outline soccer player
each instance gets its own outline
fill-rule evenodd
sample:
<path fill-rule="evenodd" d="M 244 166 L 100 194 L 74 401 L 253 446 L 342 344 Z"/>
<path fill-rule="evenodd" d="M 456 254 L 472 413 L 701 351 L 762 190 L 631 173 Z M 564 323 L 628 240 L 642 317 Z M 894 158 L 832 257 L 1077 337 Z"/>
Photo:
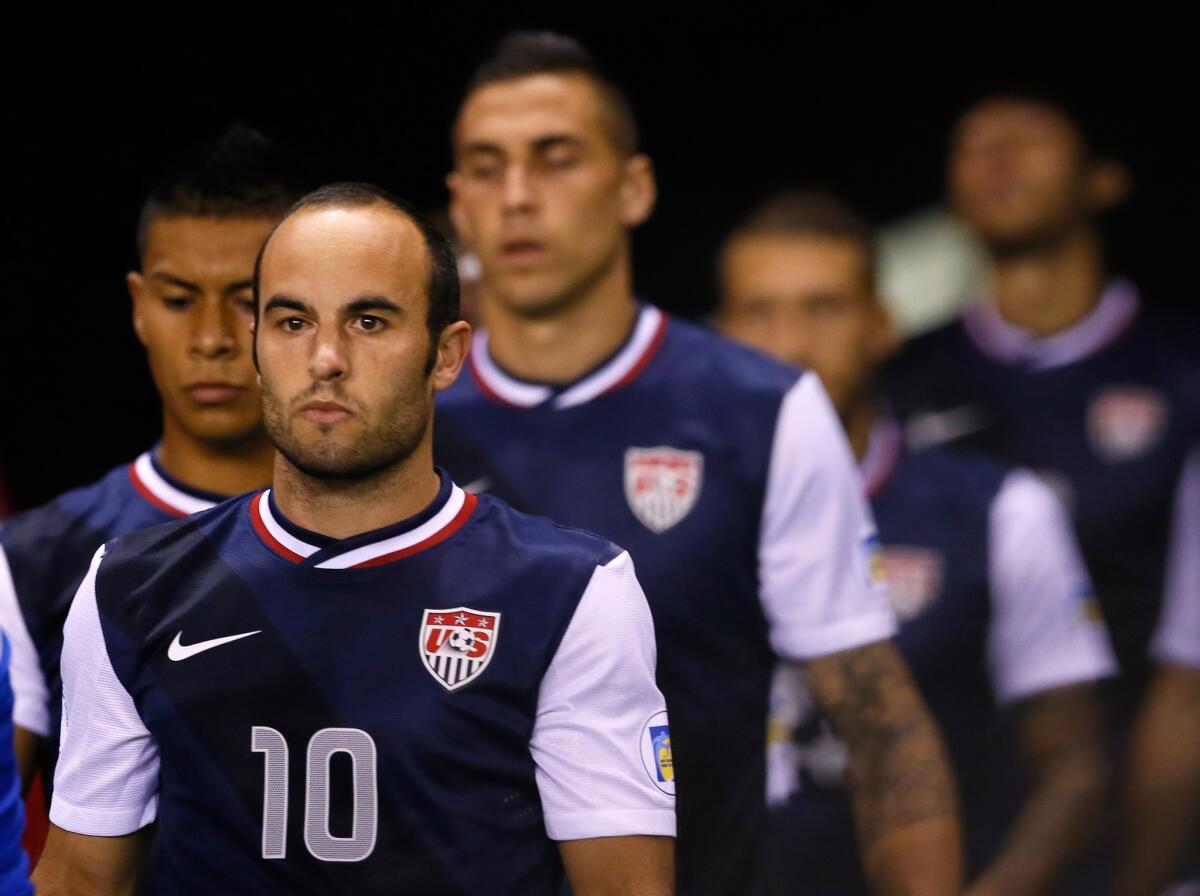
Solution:
<path fill-rule="evenodd" d="M 1167 578 L 1167 593 L 1152 652 L 1159 667 L 1140 712 L 1131 747 L 1127 808 L 1125 853 L 1114 891 L 1119 896 L 1155 896 L 1190 863 L 1193 875 L 1198 872 L 1200 833 L 1200 447 L 1191 451 L 1177 496 Z M 1200 888 L 1200 877 L 1191 886 Z"/>
<path fill-rule="evenodd" d="M 249 327 L 252 320 L 250 287 L 255 256 L 274 221 L 295 198 L 285 184 L 283 152 L 260 134 L 236 125 L 216 139 L 186 155 L 157 182 L 142 209 L 137 235 L 140 269 L 127 275 L 135 333 L 147 352 L 151 374 L 162 401 L 163 433 L 157 445 L 88 486 L 66 493 L 50 503 L 6 522 L 0 532 L 0 625 L 13 643 L 12 677 L 15 694 L 16 749 L 25 782 L 39 765 L 47 788 L 51 786 L 58 747 L 61 700 L 60 659 L 63 626 L 71 600 L 97 547 L 111 538 L 213 506 L 224 495 L 236 494 L 269 483 L 273 452 L 262 428 L 260 401 L 252 362 Z"/>
<path fill-rule="evenodd" d="M 368 184 L 334 184 L 300 199 L 269 238 L 256 265 L 257 351 L 267 430 L 278 450 L 273 489 L 226 502 L 210 512 L 119 540 L 98 553 L 70 611 L 64 648 L 64 731 L 47 847 L 36 877 L 40 893 L 125 892 L 140 868 L 144 892 L 179 894 L 557 894 L 565 866 L 577 895 L 671 893 L 671 838 L 675 830 L 668 723 L 654 677 L 655 647 L 651 617 L 628 554 L 598 537 L 515 512 L 497 499 L 469 495 L 432 466 L 433 395 L 452 384 L 468 351 L 470 327 L 458 319 L 458 286 L 453 254 L 444 238 L 405 203 Z"/>
<path fill-rule="evenodd" d="M 1111 278 L 1105 267 L 1098 216 L 1119 201 L 1127 187 L 1123 169 L 1094 151 L 1076 120 L 1058 106 L 1041 99 L 1003 96 L 982 100 L 966 112 L 952 133 L 948 182 L 956 208 L 990 253 L 990 290 L 955 321 L 914 341 L 901 355 L 887 379 L 895 407 L 915 443 L 954 442 L 974 447 L 1039 472 L 1067 503 L 1122 668 L 1120 715 L 1124 720 L 1148 675 L 1147 647 L 1160 607 L 1171 501 L 1184 456 L 1200 424 L 1200 350 L 1143 304 L 1132 282 Z"/>
<path fill-rule="evenodd" d="M 1116 671 L 1103 626 L 1093 618 L 1091 588 L 1066 515 L 1049 489 L 1028 472 L 1001 468 L 991 461 L 940 447 L 911 452 L 879 396 L 875 372 L 894 345 L 887 314 L 876 296 L 872 234 L 856 214 L 832 196 L 801 192 L 780 194 L 764 202 L 728 237 L 721 255 L 719 324 L 732 337 L 820 375 L 852 444 L 880 531 L 881 555 L 901 628 L 897 640 L 947 741 L 962 795 L 970 896 L 1050 893 L 1093 832 L 1106 781 L 1103 726 L 1093 682 Z M 801 679 L 784 666 L 773 690 L 769 782 L 772 811 L 771 878 L 774 892 L 838 896 L 870 893 L 860 873 L 844 782 L 846 748 L 819 716 Z M 998 706 L 1014 722 L 1017 750 L 1011 748 Z"/>
<path fill-rule="evenodd" d="M 470 83 L 454 129 L 454 170 L 449 176 L 455 229 L 481 261 L 481 297 L 487 329 L 476 333 L 466 375 L 440 399 L 437 454 L 461 480 L 530 510 L 613 537 L 631 551 L 647 593 L 660 647 L 658 677 L 672 714 L 672 751 L 679 778 L 677 877 L 681 894 L 754 894 L 765 827 L 765 736 L 768 689 L 776 655 L 806 663 L 819 703 L 851 745 L 857 825 L 869 876 L 886 894 L 958 892 L 958 814 L 941 741 L 890 638 L 896 624 L 870 568 L 874 531 L 843 436 L 815 375 L 797 372 L 635 300 L 631 285 L 630 230 L 650 214 L 656 196 L 651 163 L 638 149 L 635 123 L 627 102 L 575 40 L 551 34 L 516 34 L 506 39 Z"/>

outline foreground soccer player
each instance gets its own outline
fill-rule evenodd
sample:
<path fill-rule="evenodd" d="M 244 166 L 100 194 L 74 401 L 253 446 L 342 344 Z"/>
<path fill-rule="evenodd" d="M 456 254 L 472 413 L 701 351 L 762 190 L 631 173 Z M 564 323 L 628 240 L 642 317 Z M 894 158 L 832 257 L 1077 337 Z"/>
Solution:
<path fill-rule="evenodd" d="M 58 753 L 61 682 L 59 668 L 63 625 L 72 599 L 96 549 L 108 539 L 208 508 L 223 497 L 268 484 L 274 452 L 262 428 L 260 399 L 251 356 L 251 281 L 256 254 L 275 220 L 297 198 L 286 185 L 284 154 L 259 133 L 236 125 L 210 143 L 196 149 L 159 180 L 143 207 L 137 237 L 141 270 L 127 274 L 135 331 L 147 353 L 151 373 L 162 402 L 163 434 L 158 445 L 94 483 L 7 522 L 0 532 L 0 626 L 11 636 L 17 755 L 24 782 L 39 765 L 48 791 Z"/>
<path fill-rule="evenodd" d="M 458 231 L 482 263 L 481 295 L 488 331 L 477 333 L 468 376 L 443 397 L 440 407 L 438 455 L 460 477 L 530 510 L 603 533 L 629 547 L 646 587 L 661 650 L 658 676 L 672 713 L 674 755 L 679 771 L 678 881 L 682 894 L 754 894 L 765 829 L 765 740 L 768 688 L 776 655 L 805 662 L 819 703 L 850 744 L 856 818 L 869 875 L 883 893 L 957 893 L 958 833 L 954 796 L 940 740 L 892 643 L 894 618 L 869 570 L 874 531 L 844 438 L 817 380 L 637 302 L 632 295 L 629 230 L 651 214 L 655 190 L 650 161 L 637 151 L 635 122 L 625 102 L 576 42 L 552 34 L 510 37 L 469 87 L 455 130 L 452 214 Z"/>
<path fill-rule="evenodd" d="M 71 609 L 64 648 L 64 731 L 48 845 L 37 875 L 40 894 L 127 891 L 150 844 L 141 886 L 152 893 L 557 894 L 564 862 L 576 894 L 670 894 L 673 799 L 659 784 L 670 768 L 670 740 L 662 697 L 655 686 L 653 625 L 629 556 L 603 539 L 516 513 L 496 499 L 470 496 L 435 469 L 430 458 L 434 395 L 453 383 L 468 351 L 470 327 L 458 319 L 458 279 L 447 241 L 401 201 L 367 185 L 343 184 L 320 189 L 297 203 L 267 241 L 258 263 L 256 343 L 267 429 L 278 450 L 273 489 L 222 504 L 211 512 L 120 540 L 98 553 Z"/>
<path fill-rule="evenodd" d="M 1116 672 L 1103 626 L 1093 618 L 1091 587 L 1066 516 L 1050 490 L 1027 472 L 1008 470 L 987 460 L 947 449 L 910 450 L 877 394 L 876 370 L 893 346 L 890 325 L 874 289 L 873 241 L 867 228 L 853 212 L 832 197 L 802 193 L 774 196 L 735 229 L 722 252 L 720 324 L 730 336 L 819 373 L 850 437 L 879 528 L 890 593 L 902 627 L 897 641 L 947 739 L 962 794 L 970 896 L 1050 893 L 1088 842 L 1105 792 L 1107 766 L 1099 701 L 1092 682 Z M 780 894 L 802 891 L 813 896 L 851 896 L 870 892 L 861 877 L 844 785 L 845 747 L 819 716 L 802 681 L 785 666 L 773 692 L 769 789 L 772 800 L 772 889 Z M 1016 763 L 998 703 L 1015 724 L 1021 768 Z"/>

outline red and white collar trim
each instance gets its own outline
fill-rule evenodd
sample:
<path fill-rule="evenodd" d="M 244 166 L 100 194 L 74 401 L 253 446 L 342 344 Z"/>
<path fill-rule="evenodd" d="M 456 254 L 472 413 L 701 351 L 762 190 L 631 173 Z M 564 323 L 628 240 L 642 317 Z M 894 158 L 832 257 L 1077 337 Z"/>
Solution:
<path fill-rule="evenodd" d="M 167 481 L 155 468 L 149 450 L 138 457 L 129 468 L 129 474 L 135 488 L 148 502 L 173 516 L 184 517 L 203 511 L 215 506 L 214 502 L 197 497 L 181 490 Z"/>
<path fill-rule="evenodd" d="M 477 503 L 477 496 L 464 492 L 458 485 L 453 485 L 444 505 L 434 516 L 412 530 L 371 543 L 357 546 L 314 565 L 314 569 L 344 569 L 372 567 L 400 559 L 431 547 L 450 537 L 468 520 Z M 268 547 L 287 559 L 300 563 L 323 548 L 305 542 L 288 532 L 273 516 L 270 506 L 269 489 L 252 499 L 250 508 L 252 524 Z"/>
<path fill-rule="evenodd" d="M 867 449 L 859 464 L 859 469 L 865 492 L 868 498 L 872 498 L 880 491 L 890 478 L 895 469 L 901 453 L 903 441 L 899 426 L 891 418 L 882 418 L 876 422 L 872 429 Z"/>
<path fill-rule="evenodd" d="M 991 300 L 985 299 L 977 302 L 964 313 L 963 321 L 967 334 L 983 353 L 996 360 L 1008 363 L 1027 362 L 1035 369 L 1046 370 L 1071 364 L 1096 353 L 1114 341 L 1136 317 L 1140 303 L 1135 287 L 1127 280 L 1116 280 L 1105 289 L 1095 309 L 1081 321 L 1065 331 L 1049 337 L 1039 337 L 1006 321 Z"/>
<path fill-rule="evenodd" d="M 498 367 L 488 354 L 488 333 L 483 330 L 476 330 L 469 360 L 472 375 L 484 393 L 502 403 L 518 407 L 533 407 L 549 402 L 554 409 L 565 409 L 583 404 L 601 395 L 619 388 L 631 381 L 643 370 L 660 346 L 668 324 L 668 317 L 660 309 L 646 305 L 640 311 L 631 336 L 621 350 L 605 364 L 560 392 L 547 385 L 524 382 L 513 378 Z"/>

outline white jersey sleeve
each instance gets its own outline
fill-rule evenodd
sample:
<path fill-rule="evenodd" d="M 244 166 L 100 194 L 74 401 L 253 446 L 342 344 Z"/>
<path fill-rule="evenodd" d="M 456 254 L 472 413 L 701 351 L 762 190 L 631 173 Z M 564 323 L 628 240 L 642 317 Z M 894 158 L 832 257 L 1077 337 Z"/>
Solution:
<path fill-rule="evenodd" d="M 993 614 L 987 637 L 987 660 L 998 703 L 1012 702 L 1050 689 L 1116 675 L 1117 667 L 1104 624 L 1100 618 L 1092 587 L 1067 515 L 1054 493 L 1031 472 L 1019 470 L 1008 473 L 990 507 L 988 557 L 988 571 Z"/>
<path fill-rule="evenodd" d="M 594 572 L 542 682 L 531 746 L 548 836 L 556 841 L 627 835 L 675 836 L 674 777 L 664 700 L 655 683 L 656 650 L 652 617 L 628 553 L 623 553 Z"/>
<path fill-rule="evenodd" d="M 891 637 L 896 632 L 896 624 L 879 568 L 878 542 L 873 521 L 844 432 L 815 373 L 805 373 L 785 396 L 777 419 L 766 485 L 759 546 L 760 599 L 769 625 L 771 642 L 779 657 L 804 661 Z"/>
<path fill-rule="evenodd" d="M 96 836 L 121 836 L 138 830 L 156 819 L 159 765 L 157 747 L 138 714 L 132 699 L 114 672 L 105 643 L 96 600 L 96 576 L 103 554 L 103 547 L 96 554 L 72 604 L 64 629 L 62 672 L 64 690 L 60 753 L 49 820 L 59 827 L 75 833 Z"/>
<path fill-rule="evenodd" d="M 4 548 L 0 545 L 0 629 L 7 634 L 11 646 L 10 679 L 14 695 L 13 722 L 16 726 L 45 737 L 50 730 L 49 693 L 36 647 L 33 642 L 20 607 L 15 585 Z"/>
<path fill-rule="evenodd" d="M 1164 604 L 1152 646 L 1152 654 L 1159 663 L 1175 663 L 1200 668 L 1200 447 L 1191 454 L 1186 464 L 1178 487 L 1168 561 Z"/>

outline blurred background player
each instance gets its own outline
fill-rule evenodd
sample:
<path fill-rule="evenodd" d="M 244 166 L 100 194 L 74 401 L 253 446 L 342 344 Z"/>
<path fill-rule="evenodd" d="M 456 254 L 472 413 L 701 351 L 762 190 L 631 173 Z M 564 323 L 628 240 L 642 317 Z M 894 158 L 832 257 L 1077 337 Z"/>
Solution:
<path fill-rule="evenodd" d="M 970 894 L 1045 894 L 1064 876 L 1090 835 L 1107 780 L 1102 717 L 1092 682 L 1116 671 L 1103 627 L 1088 617 L 1092 591 L 1067 519 L 1053 494 L 1028 472 L 1006 470 L 987 460 L 946 449 L 909 450 L 880 395 L 875 373 L 895 345 L 888 317 L 876 295 L 871 234 L 859 216 L 832 196 L 794 191 L 769 198 L 731 233 L 721 253 L 719 323 L 724 333 L 785 361 L 805 366 L 820 376 L 848 434 L 880 532 L 881 555 L 901 629 L 897 641 L 946 737 L 962 797 Z M 769 788 L 772 804 L 772 883 L 777 893 L 803 891 L 836 896 L 870 892 L 861 877 L 844 785 L 846 750 L 816 711 L 801 676 L 782 666 L 773 689 Z M 1018 769 L 997 706 L 1012 717 L 1023 769 Z"/>
<path fill-rule="evenodd" d="M 1171 500 L 1186 450 L 1197 428 L 1200 367 L 1195 339 L 1187 346 L 1143 305 L 1132 282 L 1112 278 L 1105 265 L 1099 217 L 1123 198 L 1129 187 L 1124 168 L 1094 152 L 1078 122 L 1059 106 L 1037 98 L 997 96 L 978 102 L 960 119 L 951 138 L 948 183 L 956 209 L 983 242 L 990 256 L 989 290 L 956 321 L 915 340 L 904 350 L 887 379 L 896 409 L 915 445 L 956 441 L 1037 471 L 1059 494 L 1069 509 L 1122 668 L 1121 717 L 1126 719 L 1148 675 L 1146 651 L 1160 605 Z"/>
<path fill-rule="evenodd" d="M 162 401 L 162 440 L 130 464 L 118 467 L 96 482 L 8 521 L 0 532 L 0 624 L 13 642 L 12 680 L 15 693 L 16 750 L 23 779 L 27 782 L 37 765 L 49 790 L 58 753 L 61 694 L 59 666 L 63 625 L 71 600 L 97 547 L 111 538 L 208 508 L 225 497 L 269 483 L 273 449 L 262 428 L 260 398 L 251 353 L 251 285 L 255 256 L 272 225 L 293 200 L 290 160 L 259 132 L 235 125 L 214 140 L 191 151 L 157 182 L 143 207 L 136 236 L 141 268 L 127 275 L 135 333 L 147 352 L 151 374 Z"/>
<path fill-rule="evenodd" d="M 432 464 L 433 398 L 457 377 L 469 347 L 470 327 L 458 319 L 458 273 L 447 241 L 401 200 L 367 184 L 334 184 L 303 197 L 272 233 L 256 264 L 256 348 L 267 429 L 278 450 L 271 489 L 227 502 L 213 511 L 121 539 L 98 552 L 68 617 L 63 654 L 64 722 L 50 837 L 36 876 L 40 894 L 125 893 L 139 876 L 140 892 L 172 894 L 386 894 L 390 896 L 555 894 L 566 870 L 576 896 L 670 896 L 675 800 L 658 783 L 669 762 L 647 748 L 670 730 L 655 680 L 654 626 L 628 554 L 603 538 L 517 513 L 497 499 L 467 494 Z"/>
<path fill-rule="evenodd" d="M 455 230 L 481 262 L 480 290 L 486 330 L 476 332 L 467 375 L 440 398 L 436 456 L 459 478 L 528 510 L 604 534 L 629 547 L 650 602 L 660 647 L 658 677 L 672 714 L 671 743 L 678 784 L 678 884 L 681 895 L 756 893 L 765 828 L 765 736 L 768 690 L 776 655 L 807 663 L 817 703 L 847 740 L 855 775 L 851 790 L 868 878 L 887 894 L 957 892 L 959 835 L 952 787 L 941 742 L 892 643 L 895 620 L 869 570 L 874 530 L 840 429 L 818 381 L 637 302 L 632 291 L 630 231 L 650 215 L 657 195 L 651 162 L 641 151 L 630 105 L 579 44 L 558 34 L 510 34 L 470 81 L 454 130 L 454 170 L 449 176 Z"/>
<path fill-rule="evenodd" d="M 1151 652 L 1159 667 L 1144 701 L 1132 738 L 1124 822 L 1124 855 L 1114 892 L 1120 896 L 1157 896 L 1170 881 L 1190 867 L 1191 888 L 1171 892 L 1184 896 L 1200 894 L 1200 447 L 1189 456 L 1176 501 L 1164 607 Z"/>
<path fill-rule="evenodd" d="M 0 631 L 0 892 L 6 896 L 32 896 L 34 891 L 29 879 L 29 862 L 21 842 L 24 818 L 21 796 L 21 781 L 17 768 L 13 746 L 12 720 L 13 696 L 8 673 L 11 656 L 11 649 L 7 636 Z"/>

